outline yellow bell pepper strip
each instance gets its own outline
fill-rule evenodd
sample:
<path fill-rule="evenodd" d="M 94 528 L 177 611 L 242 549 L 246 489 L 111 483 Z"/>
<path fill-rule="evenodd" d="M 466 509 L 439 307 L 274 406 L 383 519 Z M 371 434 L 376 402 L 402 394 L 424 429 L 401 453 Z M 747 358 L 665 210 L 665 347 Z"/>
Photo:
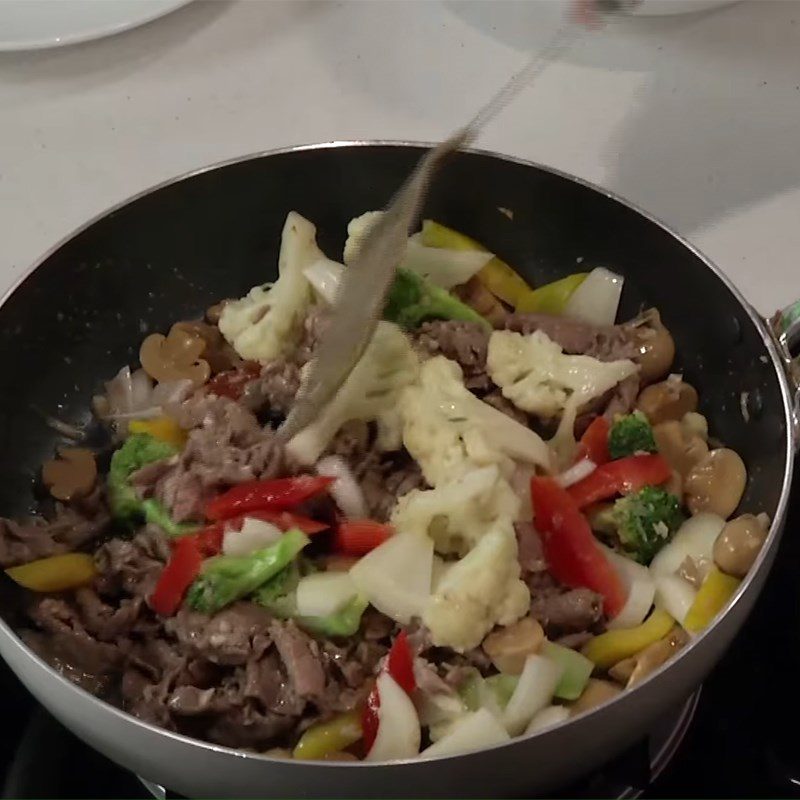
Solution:
<path fill-rule="evenodd" d="M 179 449 L 184 446 L 187 438 L 187 432 L 180 427 L 172 418 L 165 416 L 162 416 L 151 419 L 143 420 L 132 420 L 128 425 L 130 433 L 143 433 L 148 434 L 157 439 L 172 445 Z"/>
<path fill-rule="evenodd" d="M 515 308 L 520 298 L 533 291 L 526 281 L 510 266 L 495 256 L 475 276 L 491 293 Z M 421 240 L 424 246 L 454 250 L 473 250 L 488 252 L 484 246 L 467 236 L 432 220 L 423 220 Z"/>
<path fill-rule="evenodd" d="M 316 724 L 307 729 L 295 746 L 293 753 L 294 758 L 300 760 L 320 760 L 342 751 L 362 738 L 362 730 L 359 711 L 353 711 L 336 716 L 328 721 Z"/>
<path fill-rule="evenodd" d="M 56 592 L 76 588 L 91 582 L 97 573 L 92 555 L 84 553 L 69 553 L 40 559 L 26 564 L 6 569 L 6 574 L 18 584 L 30 590 L 40 592 Z"/>
<path fill-rule="evenodd" d="M 528 313 L 562 314 L 571 296 L 587 277 L 588 273 L 575 273 L 568 276 L 535 289 L 520 297 L 515 306 L 516 311 Z"/>
<path fill-rule="evenodd" d="M 727 603 L 735 592 L 741 581 L 737 578 L 721 572 L 717 567 L 713 567 L 699 589 L 695 598 L 685 617 L 683 624 L 686 630 L 692 633 L 697 633 L 703 630 L 715 617 Z"/>
<path fill-rule="evenodd" d="M 583 647 L 581 652 L 597 666 L 603 669 L 607 668 L 626 658 L 630 657 L 667 635 L 674 625 L 674 620 L 663 609 L 655 609 L 643 624 L 632 628 L 607 631 L 591 640 Z"/>

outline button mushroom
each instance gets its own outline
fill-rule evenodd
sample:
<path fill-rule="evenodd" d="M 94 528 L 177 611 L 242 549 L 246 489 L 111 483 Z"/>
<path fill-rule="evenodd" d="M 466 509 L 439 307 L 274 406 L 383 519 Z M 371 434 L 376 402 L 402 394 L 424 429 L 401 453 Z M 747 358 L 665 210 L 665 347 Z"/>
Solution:
<path fill-rule="evenodd" d="M 585 711 L 600 705 L 605 702 L 614 698 L 621 693 L 621 689 L 615 684 L 608 681 L 597 679 L 589 679 L 586 687 L 578 700 L 570 705 L 571 715 L 575 716 Z"/>
<path fill-rule="evenodd" d="M 143 341 L 140 350 L 140 360 L 142 367 L 148 375 L 160 382 L 187 379 L 191 380 L 196 388 L 206 382 L 210 375 L 210 367 L 207 361 L 200 358 L 206 347 L 206 341 L 200 336 L 174 325 L 166 337 L 161 334 L 152 334 Z"/>
<path fill-rule="evenodd" d="M 174 324 L 173 328 L 187 333 L 192 336 L 199 337 L 205 342 L 205 347 L 202 353 L 204 360 L 208 362 L 212 374 L 234 369 L 242 364 L 242 360 L 224 338 L 217 327 L 200 321 L 185 321 Z"/>
<path fill-rule="evenodd" d="M 684 485 L 686 504 L 692 514 L 708 511 L 726 519 L 734 512 L 740 501 L 745 488 L 747 475 L 744 463 L 737 453 L 727 448 L 719 448 L 711 451 L 690 470 L 686 477 Z"/>
<path fill-rule="evenodd" d="M 672 632 L 662 639 L 650 645 L 634 656 L 619 662 L 609 670 L 609 675 L 613 678 L 629 688 L 638 683 L 665 663 L 682 647 L 689 641 L 689 636 L 679 627 L 675 627 Z"/>
<path fill-rule="evenodd" d="M 663 377 L 669 370 L 674 360 L 675 354 L 675 346 L 673 338 L 662 322 L 658 310 L 650 309 L 642 316 L 642 322 L 636 330 L 636 338 L 640 353 L 635 359 L 640 367 L 640 377 L 643 383 L 650 383 Z"/>
<path fill-rule="evenodd" d="M 88 450 L 80 448 L 59 448 L 57 452 L 58 457 L 44 463 L 42 470 L 42 479 L 53 497 L 59 500 L 68 501 L 88 495 L 94 486 L 97 476 L 97 469 L 93 453 Z"/>
<path fill-rule="evenodd" d="M 685 426 L 674 419 L 654 426 L 653 434 L 659 452 L 680 476 L 686 476 L 694 467 L 698 463 L 707 456 L 709 449 L 706 443 L 700 436 L 688 432 Z"/>
<path fill-rule="evenodd" d="M 727 574 L 741 578 L 745 576 L 754 562 L 768 534 L 768 530 L 759 518 L 751 514 L 744 514 L 726 523 L 715 541 L 713 548 L 713 558 L 719 569 Z"/>
<path fill-rule="evenodd" d="M 636 408 L 644 413 L 653 426 L 669 420 L 681 420 L 687 413 L 696 411 L 698 403 L 698 393 L 691 385 L 683 381 L 680 376 L 670 376 L 667 380 L 648 386 L 642 391 L 637 399 Z"/>
<path fill-rule="evenodd" d="M 518 675 L 522 673 L 527 656 L 537 653 L 544 642 L 544 633 L 541 625 L 531 617 L 526 617 L 510 625 L 490 634 L 483 640 L 483 648 L 498 670 L 504 673 Z"/>

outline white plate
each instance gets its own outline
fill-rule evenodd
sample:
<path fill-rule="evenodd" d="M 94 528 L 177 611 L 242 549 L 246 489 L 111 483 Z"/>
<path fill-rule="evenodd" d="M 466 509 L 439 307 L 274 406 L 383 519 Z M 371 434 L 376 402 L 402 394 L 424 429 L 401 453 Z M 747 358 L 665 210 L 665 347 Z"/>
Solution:
<path fill-rule="evenodd" d="M 192 0 L 0 0 L 0 51 L 24 50 L 54 47 L 81 42 L 114 34 L 138 26 L 162 16 L 186 4 Z"/>
<path fill-rule="evenodd" d="M 649 15 L 658 16 L 705 11 L 733 4 L 738 0 L 642 0 L 639 5 L 633 7 L 628 13 L 638 15 Z"/>

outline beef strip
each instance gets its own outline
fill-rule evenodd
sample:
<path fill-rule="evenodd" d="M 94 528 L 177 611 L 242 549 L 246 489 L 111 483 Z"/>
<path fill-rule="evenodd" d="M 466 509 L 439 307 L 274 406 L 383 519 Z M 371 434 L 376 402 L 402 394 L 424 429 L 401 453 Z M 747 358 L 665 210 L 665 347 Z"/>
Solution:
<path fill-rule="evenodd" d="M 189 430 L 187 442 L 181 453 L 166 462 L 167 469 L 154 471 L 150 464 L 144 476 L 154 479 L 149 485 L 143 479 L 143 470 L 131 478 L 143 496 L 153 495 L 163 502 L 176 522 L 203 519 L 203 506 L 212 496 L 233 485 L 252 480 L 276 477 L 294 471 L 273 431 L 261 427 L 253 414 L 241 405 L 226 397 L 196 395 L 185 402 L 175 413 L 178 423 Z"/>
<path fill-rule="evenodd" d="M 266 408 L 271 412 L 276 412 L 285 416 L 291 408 L 300 385 L 300 367 L 296 362 L 283 358 L 279 358 L 263 366 L 259 376 L 245 385 L 241 399 L 241 403 L 254 412 L 259 412 Z"/>
<path fill-rule="evenodd" d="M 590 630 L 603 619 L 601 596 L 587 588 L 564 589 L 560 588 L 545 590 L 536 594 L 532 593 L 531 604 L 531 613 L 542 625 L 548 637 L 552 638 L 571 633 L 580 633 Z"/>
<path fill-rule="evenodd" d="M 7 568 L 42 558 L 74 551 L 101 535 L 109 524 L 110 517 L 103 499 L 98 491 L 81 504 L 63 505 L 58 503 L 51 518 L 31 517 L 26 521 L 18 522 L 0 517 L 0 567 Z"/>
<path fill-rule="evenodd" d="M 514 526 L 518 545 L 518 557 L 523 577 L 531 573 L 540 573 L 546 571 L 547 565 L 545 560 L 540 536 L 531 522 L 515 522 Z"/>
<path fill-rule="evenodd" d="M 486 370 L 486 362 L 489 332 L 478 323 L 471 322 L 435 320 L 423 324 L 415 334 L 415 345 L 418 351 L 427 356 L 443 355 L 459 364 L 464 374 L 465 385 L 472 390 L 488 390 L 492 384 Z"/>
<path fill-rule="evenodd" d="M 270 632 L 296 692 L 302 697 L 318 697 L 323 694 L 326 682 L 319 650 L 317 643 L 303 632 L 291 621 L 284 623 L 276 621 L 270 626 Z"/>
<path fill-rule="evenodd" d="M 159 575 L 169 556 L 170 550 L 165 536 L 157 526 L 149 525 L 142 528 L 131 540 L 118 538 L 111 539 L 102 545 L 95 553 L 95 562 L 100 573 L 94 584 L 101 595 L 112 596 L 122 591 L 132 596 L 147 597 L 152 593 Z"/>

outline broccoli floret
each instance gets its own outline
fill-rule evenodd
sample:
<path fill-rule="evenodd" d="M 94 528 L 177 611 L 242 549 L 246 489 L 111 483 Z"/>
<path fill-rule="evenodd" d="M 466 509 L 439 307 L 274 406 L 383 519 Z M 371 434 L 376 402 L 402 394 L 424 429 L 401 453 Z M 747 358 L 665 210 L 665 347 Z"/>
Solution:
<path fill-rule="evenodd" d="M 679 500 L 676 496 L 659 487 L 646 486 L 640 490 L 617 500 L 613 510 L 613 518 L 616 525 L 617 536 L 624 551 L 638 562 L 647 565 L 681 525 L 684 519 Z"/>
<path fill-rule="evenodd" d="M 650 423 L 642 413 L 637 411 L 631 414 L 623 416 L 617 419 L 612 426 L 609 435 L 609 453 L 612 459 L 622 458 L 639 452 L 656 453 L 657 449 Z"/>
<path fill-rule="evenodd" d="M 406 329 L 414 329 L 429 319 L 458 320 L 478 323 L 488 328 L 492 327 L 485 319 L 470 307 L 460 301 L 444 289 L 435 285 L 416 273 L 404 268 L 398 268 L 395 279 L 389 291 L 383 313 L 384 319 L 395 323 Z"/>
<path fill-rule="evenodd" d="M 254 592 L 277 575 L 293 561 L 310 541 L 306 534 L 297 529 L 291 529 L 282 535 L 274 544 L 244 556 L 220 556 L 205 562 L 202 572 L 189 589 L 187 596 L 188 603 L 193 609 L 207 613 L 214 613 L 224 607 Z"/>

